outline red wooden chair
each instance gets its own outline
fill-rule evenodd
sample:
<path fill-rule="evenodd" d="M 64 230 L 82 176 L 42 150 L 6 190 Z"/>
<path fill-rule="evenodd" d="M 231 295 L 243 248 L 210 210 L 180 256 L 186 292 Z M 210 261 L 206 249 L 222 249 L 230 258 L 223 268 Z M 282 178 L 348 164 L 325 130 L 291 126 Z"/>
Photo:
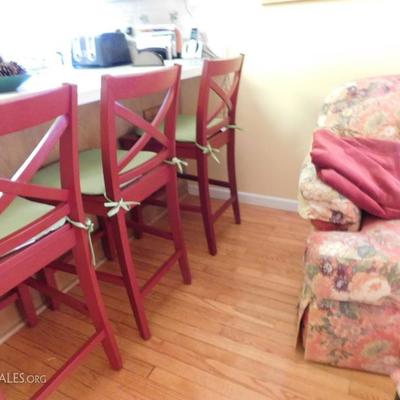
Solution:
<path fill-rule="evenodd" d="M 65 85 L 63 87 L 13 101 L 0 103 L 0 135 L 6 135 L 55 120 L 49 129 L 27 159 L 11 178 L 0 178 L 0 296 L 4 296 L 15 288 L 24 288 L 28 285 L 90 316 L 95 324 L 95 332 L 89 339 L 55 374 L 32 398 L 45 399 L 96 345 L 102 343 L 111 365 L 115 369 L 121 368 L 122 364 L 115 340 L 108 321 L 96 278 L 90 259 L 87 234 L 79 185 L 77 137 L 77 95 L 75 86 Z M 44 282 L 31 277 L 47 265 L 72 250 L 75 259 L 76 267 L 84 297 L 84 303 L 47 285 Z M 28 183 L 48 156 L 53 147 L 59 143 L 61 188 L 54 188 Z"/>
<path fill-rule="evenodd" d="M 199 186 L 200 206 L 181 204 L 181 210 L 201 212 L 210 254 L 216 255 L 217 251 L 214 224 L 227 208 L 232 205 L 236 224 L 240 224 L 240 213 L 235 170 L 235 120 L 240 81 L 244 57 L 243 55 L 236 58 L 216 60 L 205 60 L 199 89 L 197 112 L 196 116 L 182 115 L 178 116 L 176 138 L 177 142 L 176 151 L 179 158 L 196 160 L 197 168 L 197 175 L 179 174 L 180 178 L 197 181 Z M 223 145 L 227 145 L 228 182 L 208 178 L 208 157 L 211 156 L 218 161 L 216 154 Z M 209 188 L 209 184 L 230 188 L 230 198 L 214 212 L 212 211 Z M 211 97 L 213 91 L 219 99 L 212 105 Z M 225 87 L 230 80 L 229 88 Z"/>
<path fill-rule="evenodd" d="M 187 211 L 198 212 L 202 214 L 209 252 L 215 256 L 217 252 L 214 223 L 230 205 L 232 205 L 236 223 L 240 225 L 240 213 L 236 181 L 235 162 L 235 123 L 238 94 L 244 56 L 242 55 L 236 58 L 213 60 L 205 60 L 200 85 L 197 111 L 196 115 L 178 115 L 176 131 L 176 153 L 179 158 L 197 160 L 197 176 L 181 173 L 177 175 L 181 178 L 199 182 L 200 206 L 189 204 L 181 204 L 180 208 Z M 208 178 L 208 157 L 210 156 L 219 163 L 217 154 L 223 145 L 227 145 L 228 182 Z M 230 188 L 230 198 L 217 210 L 213 212 L 211 206 L 209 184 Z M 139 140 L 138 136 L 128 134 L 120 138 L 121 148 L 128 149 Z M 157 198 L 153 198 L 146 203 L 162 207 L 166 204 Z M 146 148 L 150 150 L 156 150 L 160 146 L 154 141 L 150 141 Z M 218 101 L 214 101 L 211 97 L 212 92 L 216 95 Z M 140 207 L 135 218 L 140 219 Z M 136 129 L 136 133 L 141 136 L 142 132 Z M 226 87 L 230 80 L 230 86 Z"/>
<path fill-rule="evenodd" d="M 144 297 L 159 281 L 164 274 L 178 261 L 184 282 L 189 285 L 191 278 L 186 249 L 182 234 L 177 187 L 176 168 L 174 164 L 180 164 L 175 155 L 175 131 L 177 107 L 180 79 L 180 66 L 175 66 L 154 72 L 116 77 L 103 75 L 102 82 L 101 105 L 101 149 L 93 149 L 80 153 L 81 169 L 80 176 L 83 196 L 84 208 L 87 213 L 98 215 L 103 221 L 103 225 L 107 228 L 109 241 L 115 245 L 123 277 L 104 272 L 97 272 L 98 279 L 125 286 L 141 336 L 145 339 L 149 339 L 150 333 L 143 305 Z M 128 238 L 127 223 L 174 241 L 175 251 L 161 266 L 155 274 L 140 289 L 136 275 Z M 162 232 L 158 229 L 127 221 L 126 213 L 161 188 L 166 188 L 169 219 L 172 232 Z M 128 99 L 134 99 L 161 92 L 166 92 L 162 106 L 152 122 L 148 122 L 136 113 L 124 106 L 121 102 Z M 116 120 L 118 116 L 146 132 L 129 151 L 117 150 Z M 37 176 L 40 181 L 58 185 L 54 175 L 54 165 L 43 169 Z M 142 151 L 151 139 L 159 144 L 158 152 Z M 59 264 L 57 268 L 65 272 L 74 272 L 71 268 Z M 162 122 L 165 127 L 164 135 L 159 129 Z"/>

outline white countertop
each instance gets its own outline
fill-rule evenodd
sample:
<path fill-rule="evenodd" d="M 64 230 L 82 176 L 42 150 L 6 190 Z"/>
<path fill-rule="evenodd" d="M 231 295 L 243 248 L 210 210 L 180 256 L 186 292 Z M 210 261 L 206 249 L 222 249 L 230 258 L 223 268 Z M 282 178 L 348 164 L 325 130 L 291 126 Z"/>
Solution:
<path fill-rule="evenodd" d="M 101 76 L 106 75 L 120 75 L 140 73 L 159 69 L 164 67 L 138 67 L 130 65 L 105 68 L 85 68 L 77 69 L 65 67 L 61 67 L 47 70 L 36 75 L 34 75 L 18 88 L 17 92 L 3 93 L 0 94 L 0 102 L 18 98 L 19 97 L 39 91 L 57 87 L 63 83 L 70 83 L 77 84 L 78 88 L 78 104 L 81 105 L 99 101 L 100 95 Z M 195 60 L 169 60 L 165 62 L 167 66 L 177 63 L 182 64 L 182 80 L 197 77 L 201 75 L 202 67 L 202 60 L 197 59 Z"/>

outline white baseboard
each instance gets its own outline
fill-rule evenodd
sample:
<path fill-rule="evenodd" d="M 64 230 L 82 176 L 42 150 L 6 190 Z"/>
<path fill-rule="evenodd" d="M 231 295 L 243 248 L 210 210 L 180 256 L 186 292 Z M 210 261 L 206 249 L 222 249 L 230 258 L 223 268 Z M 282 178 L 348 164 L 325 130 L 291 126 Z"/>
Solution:
<path fill-rule="evenodd" d="M 297 210 L 298 203 L 296 200 L 271 196 L 262 195 L 254 193 L 244 192 L 239 192 L 239 200 L 243 203 L 266 207 L 294 212 L 298 211 Z M 229 189 L 215 186 L 211 185 L 210 190 L 211 197 L 217 199 L 229 199 Z M 188 190 L 189 194 L 197 196 L 199 192 L 197 183 L 192 182 L 188 182 Z"/>

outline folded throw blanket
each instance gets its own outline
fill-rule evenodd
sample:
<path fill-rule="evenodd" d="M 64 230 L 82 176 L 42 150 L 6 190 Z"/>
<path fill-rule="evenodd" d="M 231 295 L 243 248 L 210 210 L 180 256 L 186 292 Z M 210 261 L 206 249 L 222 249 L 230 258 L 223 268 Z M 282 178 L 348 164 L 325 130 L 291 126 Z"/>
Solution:
<path fill-rule="evenodd" d="M 373 215 L 386 219 L 393 219 L 400 218 L 400 142 L 359 137 L 355 138 L 340 137 L 327 130 L 322 129 L 315 131 L 311 155 L 312 161 L 316 167 L 319 178 L 324 182 L 352 201 L 360 208 Z"/>

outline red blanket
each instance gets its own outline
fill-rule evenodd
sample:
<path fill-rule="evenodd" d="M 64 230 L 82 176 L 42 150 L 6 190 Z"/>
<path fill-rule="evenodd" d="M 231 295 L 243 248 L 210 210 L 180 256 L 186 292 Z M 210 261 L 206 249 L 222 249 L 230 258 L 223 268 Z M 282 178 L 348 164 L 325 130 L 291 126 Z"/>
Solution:
<path fill-rule="evenodd" d="M 317 169 L 318 175 L 321 180 L 355 203 L 360 208 L 373 215 L 386 219 L 393 219 L 400 218 L 400 142 L 365 138 L 346 138 L 335 135 L 328 130 L 319 130 L 314 133 L 314 138 L 311 156 L 313 162 Z"/>

